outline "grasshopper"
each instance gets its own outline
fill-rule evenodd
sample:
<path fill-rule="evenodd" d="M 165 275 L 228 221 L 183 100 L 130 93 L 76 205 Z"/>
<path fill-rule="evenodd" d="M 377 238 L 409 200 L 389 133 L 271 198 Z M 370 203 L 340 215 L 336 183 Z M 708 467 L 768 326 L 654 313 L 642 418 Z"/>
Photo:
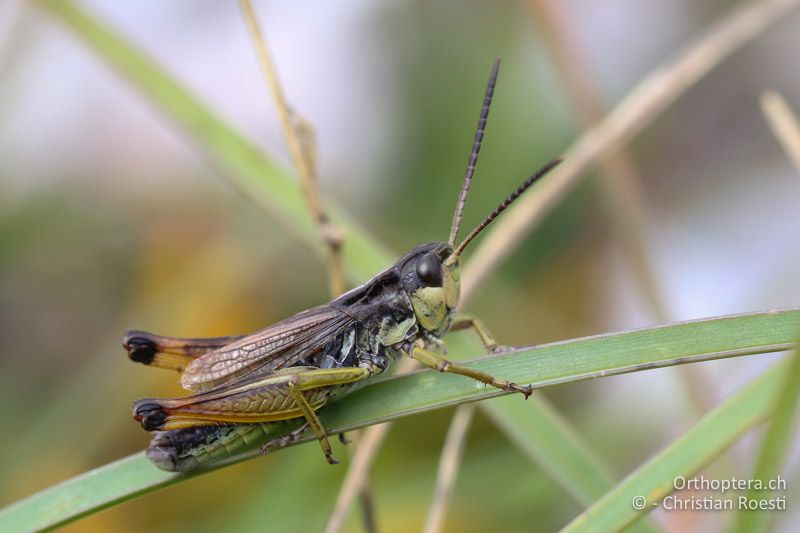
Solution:
<path fill-rule="evenodd" d="M 459 259 L 468 244 L 530 186 L 562 161 L 554 158 L 526 180 L 456 246 L 464 207 L 474 174 L 499 69 L 499 59 L 494 63 L 486 89 L 466 173 L 455 209 L 448 241 L 420 244 L 393 265 L 370 280 L 323 305 L 304 311 L 250 335 L 199 339 L 167 337 L 136 330 L 126 332 L 123 344 L 133 362 L 181 371 L 180 385 L 195 394 L 175 399 L 140 399 L 133 404 L 133 416 L 145 430 L 157 432 L 146 454 L 158 467 L 168 470 L 189 470 L 201 465 L 221 451 L 230 450 L 287 421 L 304 422 L 287 435 L 265 443 L 262 453 L 293 443 L 309 430 L 315 435 L 329 464 L 336 464 L 327 433 L 316 413 L 325 404 L 355 389 L 386 370 L 404 354 L 433 369 L 462 375 L 502 390 L 521 393 L 527 398 L 533 387 L 518 385 L 447 360 L 442 339 L 449 331 L 473 329 L 490 352 L 500 349 L 479 319 L 456 316 L 460 292 Z"/>

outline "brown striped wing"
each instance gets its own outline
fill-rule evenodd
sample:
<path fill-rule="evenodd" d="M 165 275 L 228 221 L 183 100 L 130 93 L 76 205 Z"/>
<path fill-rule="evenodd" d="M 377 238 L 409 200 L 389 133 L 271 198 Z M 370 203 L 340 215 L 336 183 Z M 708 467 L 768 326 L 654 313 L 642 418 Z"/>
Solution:
<path fill-rule="evenodd" d="M 197 391 L 206 391 L 217 386 L 242 379 L 253 373 L 262 374 L 287 367 L 313 352 L 320 349 L 333 338 L 355 322 L 353 317 L 331 306 L 321 306 L 300 313 L 198 358 L 188 365 L 181 377 L 181 385 L 188 390 Z"/>

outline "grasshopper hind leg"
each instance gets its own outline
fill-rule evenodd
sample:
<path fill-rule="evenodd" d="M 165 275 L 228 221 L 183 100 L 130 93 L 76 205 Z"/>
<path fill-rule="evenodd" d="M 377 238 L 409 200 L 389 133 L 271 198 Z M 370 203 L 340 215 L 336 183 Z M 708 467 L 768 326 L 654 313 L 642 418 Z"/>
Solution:
<path fill-rule="evenodd" d="M 134 407 L 134 417 L 140 421 L 142 428 L 148 431 L 154 431 L 159 429 L 163 426 L 167 419 L 167 415 L 158 403 L 135 402 Z"/>
<path fill-rule="evenodd" d="M 190 338 L 170 337 L 139 330 L 127 330 L 123 337 L 123 347 L 132 361 L 149 366 L 182 372 L 194 359 L 212 351 L 216 350 L 242 338 L 242 336 L 236 336 L 205 338 Z"/>
<path fill-rule="evenodd" d="M 328 435 L 326 430 L 317 416 L 315 411 L 309 403 L 302 391 L 301 385 L 298 382 L 294 381 L 289 383 L 289 391 L 306 420 L 304 426 L 308 426 L 313 430 L 328 463 L 333 465 L 340 463 L 333 455 L 332 448 L 328 439 Z"/>
<path fill-rule="evenodd" d="M 357 382 L 362 381 L 371 375 L 371 369 L 356 367 L 325 369 L 310 367 L 292 367 L 273 372 L 262 379 L 227 389 L 212 390 L 182 398 L 168 399 L 144 398 L 133 403 L 133 417 L 148 431 L 168 432 L 206 426 L 215 427 L 225 424 L 239 426 L 251 424 L 262 424 L 304 419 L 318 440 L 328 462 L 332 464 L 336 463 L 326 431 L 315 411 L 327 403 L 330 398 L 348 390 Z M 172 432 L 171 436 L 180 435 Z"/>

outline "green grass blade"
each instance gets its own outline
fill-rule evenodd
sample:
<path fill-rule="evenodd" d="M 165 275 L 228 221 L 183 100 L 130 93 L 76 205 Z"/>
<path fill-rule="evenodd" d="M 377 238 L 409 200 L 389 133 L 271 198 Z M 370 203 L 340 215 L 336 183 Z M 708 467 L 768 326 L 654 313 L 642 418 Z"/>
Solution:
<path fill-rule="evenodd" d="M 9 532 L 37 531 L 65 524 L 158 488 L 165 487 L 180 480 L 183 476 L 158 470 L 140 453 L 133 455 L 84 473 L 62 483 L 49 488 L 0 511 L 0 529 Z"/>
<path fill-rule="evenodd" d="M 590 337 L 482 357 L 466 364 L 520 383 L 532 383 L 538 387 L 705 360 L 785 350 L 793 346 L 800 320 L 800 308 L 703 320 L 628 332 Z M 0 512 L 0 531 L 36 530 L 66 523 L 114 504 L 188 478 L 165 473 L 149 465 L 141 453 L 105 466 L 34 495 Z M 462 377 L 425 370 L 408 375 L 380 380 L 328 406 L 320 412 L 320 418 L 331 433 L 343 432 L 433 409 L 499 396 L 503 392 L 482 386 Z M 720 448 L 719 440 L 728 443 L 735 430 L 736 436 L 766 415 L 773 406 L 763 396 L 773 394 L 774 384 L 765 388 L 763 378 L 732 402 L 736 406 L 720 408 L 676 444 L 678 451 L 669 453 L 684 461 L 709 461 L 712 454 L 687 453 L 685 442 L 698 432 L 707 437 L 702 443 L 713 452 Z M 629 523 L 637 518 L 629 506 L 603 504 L 600 511 L 610 514 L 615 523 Z M 650 483 L 656 477 L 661 482 L 676 471 L 670 461 L 667 467 L 659 466 L 644 479 Z M 227 460 L 227 464 L 257 456 L 257 447 Z M 628 480 L 598 502 L 602 504 L 610 497 L 619 502 L 618 492 L 632 483 Z M 596 504 L 592 508 L 594 515 L 599 512 Z"/>
<path fill-rule="evenodd" d="M 782 385 L 785 381 L 786 364 L 777 364 L 751 383 L 743 390 L 713 410 L 685 434 L 649 461 L 635 470 L 610 492 L 573 520 L 563 531 L 571 532 L 594 531 L 618 531 L 633 523 L 643 515 L 656 507 L 673 489 L 674 480 L 678 476 L 690 477 L 716 458 L 748 431 L 766 419 L 774 410 Z M 645 497 L 645 508 L 639 511 L 633 508 L 634 497 Z"/>
<path fill-rule="evenodd" d="M 775 480 L 781 472 L 780 468 L 792 443 L 793 425 L 800 395 L 800 352 L 796 352 L 788 363 L 786 376 L 780 385 L 774 417 L 765 435 L 752 480 L 760 480 L 766 488 L 769 480 Z M 770 519 L 774 516 L 775 510 L 749 510 L 738 509 L 735 531 L 742 533 L 768 530 Z M 782 494 L 780 492 L 751 489 L 745 496 L 751 501 L 765 500 Z"/>
<path fill-rule="evenodd" d="M 124 74 L 157 109 L 183 127 L 232 182 L 298 237 L 319 252 L 323 251 L 296 182 L 288 172 L 265 156 L 251 143 L 211 111 L 195 96 L 134 47 L 67 1 L 41 0 L 42 4 L 69 26 L 112 66 Z M 531 437 L 578 444 L 569 448 L 573 452 L 570 462 L 584 465 L 584 469 L 563 468 L 556 480 L 570 495 L 580 501 L 593 491 L 597 480 L 603 474 L 591 466 L 596 462 L 582 453 L 589 448 L 576 442 L 577 433 L 559 436 L 552 433 L 568 426 L 566 422 L 531 427 L 520 413 L 515 410 L 507 412 L 493 412 L 492 417 L 502 428 L 528 427 Z M 345 262 L 351 279 L 363 281 L 389 264 L 396 255 L 391 254 L 365 231 L 346 218 L 341 209 L 328 202 L 327 208 L 335 223 L 346 231 L 347 241 L 343 249 Z M 564 453 L 557 457 L 547 457 L 544 452 L 553 448 L 544 445 L 534 457 L 551 472 L 557 471 Z M 544 422 L 552 419 L 552 407 L 539 405 L 539 399 L 533 398 L 529 403 L 529 412 L 541 411 L 537 416 Z"/>

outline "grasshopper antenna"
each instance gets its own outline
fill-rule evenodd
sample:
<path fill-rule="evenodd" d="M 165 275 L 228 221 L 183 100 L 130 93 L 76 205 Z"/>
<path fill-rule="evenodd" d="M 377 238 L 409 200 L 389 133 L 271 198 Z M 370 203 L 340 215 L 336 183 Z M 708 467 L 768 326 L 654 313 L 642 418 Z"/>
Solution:
<path fill-rule="evenodd" d="M 448 259 L 450 261 L 454 261 L 463 251 L 470 242 L 533 184 L 548 173 L 563 161 L 561 158 L 556 158 L 547 163 L 533 174 L 514 191 L 502 202 L 461 242 Z"/>
<path fill-rule="evenodd" d="M 453 246 L 459 230 L 464 208 L 475 170 L 488 117 L 490 107 L 498 75 L 501 59 L 497 58 L 493 65 L 487 85 L 470 155 L 466 172 L 454 214 L 448 243 Z"/>

